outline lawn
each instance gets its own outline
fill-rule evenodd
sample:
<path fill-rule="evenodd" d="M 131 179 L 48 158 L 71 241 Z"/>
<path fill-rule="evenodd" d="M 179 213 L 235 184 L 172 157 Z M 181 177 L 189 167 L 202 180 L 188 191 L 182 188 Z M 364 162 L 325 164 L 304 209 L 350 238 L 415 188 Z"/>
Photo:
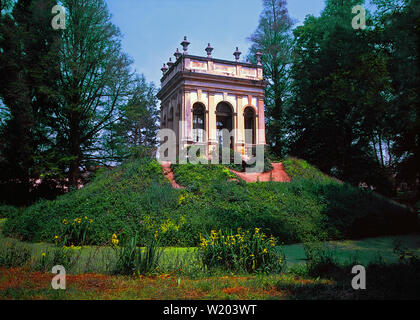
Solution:
<path fill-rule="evenodd" d="M 0 299 L 217 299 L 237 299 L 241 300 L 314 298 L 339 299 L 344 298 L 360 299 L 380 296 L 382 291 L 376 288 L 367 295 L 355 292 L 348 288 L 343 291 L 343 286 L 340 282 L 329 277 L 319 277 L 299 276 L 289 271 L 279 274 L 233 274 L 227 271 L 201 272 L 200 263 L 193 253 L 196 248 L 165 247 L 159 262 L 158 272 L 148 276 L 123 276 L 107 274 L 107 264 L 115 258 L 113 249 L 108 247 L 88 246 L 73 249 L 78 257 L 77 263 L 67 276 L 67 288 L 64 292 L 51 289 L 52 274 L 48 272 L 37 272 L 27 267 L 8 268 L 0 267 Z M 355 257 L 362 264 L 372 263 L 382 258 L 385 265 L 398 262 L 398 257 L 393 251 L 396 240 L 417 254 L 420 254 L 420 234 L 407 235 L 369 238 L 359 240 L 331 241 L 326 244 L 338 261 L 349 262 Z M 297 265 L 305 265 L 306 259 L 303 244 L 282 245 L 289 269 Z M 40 257 L 42 253 L 53 248 L 54 244 L 44 243 L 32 243 L 18 242 L 30 248 L 34 257 Z M 0 247 L 13 240 L 0 235 Z M 349 288 L 352 275 L 348 272 L 344 275 L 349 278 L 345 282 Z M 1 219 L 0 228 L 6 220 Z"/>
<path fill-rule="evenodd" d="M 394 236 L 375 237 L 356 240 L 328 241 L 326 246 L 337 259 L 341 262 L 351 261 L 355 259 L 362 264 L 366 264 L 377 261 L 380 257 L 390 263 L 398 261 L 398 256 L 394 252 L 395 243 L 400 242 L 402 246 L 415 252 L 420 255 L 420 233 Z M 80 257 L 74 271 L 77 273 L 82 273 L 87 271 L 94 272 L 102 272 L 106 271 L 106 265 L 105 260 L 114 258 L 114 252 L 110 247 L 89 246 L 73 248 L 75 252 L 80 253 Z M 159 268 L 163 271 L 170 271 L 181 269 L 186 272 L 188 268 L 195 267 L 198 262 L 193 258 L 195 247 L 165 247 L 161 256 Z M 303 244 L 291 244 L 281 246 L 282 250 L 285 255 L 288 267 L 300 263 L 305 263 L 306 257 Z M 34 256 L 40 256 L 42 252 L 53 249 L 54 245 L 49 243 L 29 243 L 19 242 L 30 247 Z M 4 237 L 1 232 L 1 228 L 7 219 L 0 219 L 0 246 L 7 241 L 12 241 L 12 239 Z M 83 269 L 90 259 L 91 260 L 88 271 Z"/>

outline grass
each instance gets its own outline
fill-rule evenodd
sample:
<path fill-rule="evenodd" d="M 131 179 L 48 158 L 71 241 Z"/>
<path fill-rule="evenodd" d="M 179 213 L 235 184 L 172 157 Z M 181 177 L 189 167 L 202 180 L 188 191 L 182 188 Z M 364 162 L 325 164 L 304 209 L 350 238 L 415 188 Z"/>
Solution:
<path fill-rule="evenodd" d="M 193 248 L 165 247 L 159 265 L 160 271 L 155 275 L 135 277 L 121 276 L 113 276 L 100 273 L 106 270 L 104 263 L 113 253 L 112 248 L 103 248 L 95 258 L 88 273 L 84 269 L 85 264 L 99 247 L 89 246 L 74 250 L 81 253 L 78 264 L 67 276 L 67 289 L 63 291 L 51 290 L 52 273 L 36 272 L 24 267 L 6 269 L 0 266 L 0 299 L 43 299 L 64 300 L 81 299 L 85 300 L 122 299 L 183 299 L 192 300 L 197 299 L 234 300 L 285 299 L 343 299 L 347 298 L 360 299 L 380 297 L 385 298 L 380 288 L 376 288 L 368 294 L 353 291 L 349 286 L 352 275 L 344 269 L 339 278 L 299 276 L 294 272 L 272 275 L 231 274 L 225 271 L 206 273 L 199 270 L 199 261 L 194 261 Z M 332 241 L 327 243 L 336 258 L 342 262 L 350 261 L 356 256 L 363 265 L 375 262 L 380 255 L 390 267 L 399 259 L 393 252 L 395 239 L 415 253 L 420 254 L 420 234 L 370 238 L 358 240 Z M 282 247 L 290 268 L 307 262 L 302 244 L 292 244 Z M 30 247 L 34 255 L 38 254 L 54 245 L 46 243 L 20 243 Z M 11 240 L 0 235 L 0 245 Z M 6 220 L 0 219 L 0 227 Z M 386 268 L 381 274 L 388 274 Z"/>
<path fill-rule="evenodd" d="M 393 252 L 396 240 L 398 241 L 405 247 L 420 255 L 420 233 L 414 234 L 367 238 L 355 240 L 330 241 L 326 242 L 327 246 L 338 260 L 340 262 L 352 261 L 355 257 L 360 263 L 365 264 L 377 261 L 378 257 L 382 257 L 386 262 L 391 263 L 398 261 L 398 256 Z M 194 255 L 195 247 L 165 247 L 162 254 L 159 265 L 159 270 L 164 273 L 174 273 L 192 276 L 200 266 Z M 107 247 L 102 248 L 97 246 L 85 246 L 82 248 L 77 246 L 74 250 L 78 256 L 80 252 L 80 257 L 76 266 L 72 271 L 77 274 L 79 273 L 92 272 L 102 273 L 107 272 L 106 263 L 115 258 L 114 252 L 111 248 Z M 282 249 L 286 257 L 288 267 L 301 263 L 305 263 L 306 258 L 303 244 L 293 244 L 289 245 L 283 245 Z M 31 249 L 33 256 L 38 257 L 44 252 L 52 249 L 55 245 L 48 243 L 31 243 L 18 241 Z M 4 237 L 0 231 L 0 245 L 13 239 Z M 85 270 L 86 264 L 95 254 L 95 258 L 92 261 L 88 270 Z M 0 228 L 4 224 L 6 219 L 0 219 Z"/>

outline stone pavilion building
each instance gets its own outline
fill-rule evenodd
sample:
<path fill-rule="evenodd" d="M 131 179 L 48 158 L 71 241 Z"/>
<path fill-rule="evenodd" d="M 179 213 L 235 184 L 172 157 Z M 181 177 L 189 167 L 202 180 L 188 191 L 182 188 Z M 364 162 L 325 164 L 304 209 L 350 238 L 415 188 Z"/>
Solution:
<path fill-rule="evenodd" d="M 182 53 L 177 49 L 174 55 L 176 60 L 169 59 L 168 63 L 163 65 L 162 71 L 161 86 L 158 97 L 161 101 L 161 129 L 169 128 L 175 132 L 177 155 L 179 150 L 192 145 L 199 145 L 205 148 L 207 157 L 220 144 L 227 145 L 244 155 L 257 145 L 265 145 L 264 106 L 264 90 L 267 84 L 263 77 L 263 70 L 261 62 L 261 53 L 256 53 L 257 64 L 246 62 L 240 62 L 240 53 L 237 47 L 234 53 L 235 61 L 220 60 L 212 57 L 213 48 L 209 45 L 205 49 L 207 56 L 202 57 L 188 54 L 189 43 L 186 36 L 181 44 L 184 52 Z M 229 138 L 222 134 L 224 128 L 230 132 Z"/>

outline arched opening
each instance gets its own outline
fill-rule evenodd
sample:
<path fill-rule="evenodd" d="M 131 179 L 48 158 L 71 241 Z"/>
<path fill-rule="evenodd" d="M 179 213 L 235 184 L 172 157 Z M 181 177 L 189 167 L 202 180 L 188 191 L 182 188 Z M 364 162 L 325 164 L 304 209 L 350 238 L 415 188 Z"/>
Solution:
<path fill-rule="evenodd" d="M 205 108 L 202 104 L 196 103 L 193 107 L 193 139 L 194 143 L 200 143 L 205 142 Z"/>
<path fill-rule="evenodd" d="M 233 138 L 230 134 L 233 128 L 233 112 L 232 108 L 228 103 L 224 102 L 220 102 L 216 108 L 216 124 L 217 134 L 219 145 L 226 147 L 228 144 L 233 149 Z"/>
<path fill-rule="evenodd" d="M 255 110 L 251 107 L 246 107 L 244 111 L 244 119 L 245 139 L 245 143 L 248 145 L 255 145 L 256 139 L 256 115 Z"/>

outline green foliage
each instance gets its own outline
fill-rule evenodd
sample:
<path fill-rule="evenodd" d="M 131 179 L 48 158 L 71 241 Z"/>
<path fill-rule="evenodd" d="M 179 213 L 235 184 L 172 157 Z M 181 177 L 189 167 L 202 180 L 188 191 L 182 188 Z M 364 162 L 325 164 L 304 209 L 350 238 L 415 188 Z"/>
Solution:
<path fill-rule="evenodd" d="M 264 75 L 268 82 L 265 91 L 266 124 L 267 126 L 267 141 L 273 152 L 282 157 L 286 151 L 286 139 L 285 110 L 287 106 L 285 97 L 288 93 L 290 88 L 291 79 L 288 66 L 291 62 L 292 55 L 293 41 L 291 34 L 291 30 L 293 22 L 288 13 L 286 0 L 263 0 L 263 9 L 261 13 L 258 25 L 255 31 L 249 38 L 252 44 L 249 53 L 249 57 L 252 62 L 256 63 L 255 54 L 259 51 L 263 53 L 262 58 L 262 65 L 264 69 Z"/>
<path fill-rule="evenodd" d="M 268 238 L 265 234 L 261 233 L 259 228 L 255 228 L 255 232 L 245 231 L 238 230 L 236 234 L 230 233 L 223 234 L 221 231 L 217 232 L 213 229 L 209 236 L 201 237 L 200 249 L 199 254 L 204 266 L 210 269 L 215 268 L 224 268 L 231 271 L 235 271 L 239 272 L 244 271 L 251 273 L 258 272 L 269 273 L 280 272 L 284 269 L 285 263 L 284 255 L 281 254 L 276 247 L 276 239 L 273 237 Z"/>
<path fill-rule="evenodd" d="M 56 154 L 52 149 L 52 144 L 48 137 L 55 102 L 52 93 L 56 88 L 57 81 L 58 55 L 57 45 L 61 36 L 45 22 L 51 20 L 51 13 L 47 10 L 43 10 L 40 4 L 51 9 L 57 2 L 52 0 L 19 0 L 17 1 L 1 1 L 0 24 L 0 98 L 1 102 L 0 127 L 0 201 L 18 205 L 27 205 L 39 190 L 33 186 L 30 179 L 37 180 L 41 171 L 53 171 L 49 165 L 52 159 L 56 160 Z"/>
<path fill-rule="evenodd" d="M 52 268 L 57 265 L 61 265 L 65 268 L 68 273 L 76 263 L 75 252 L 74 254 L 73 246 L 69 247 L 58 245 L 51 249 L 47 249 L 41 252 L 40 257 L 35 257 L 35 262 L 34 266 L 33 266 L 35 270 L 45 272 L 51 272 Z"/>
<path fill-rule="evenodd" d="M 162 251 L 159 245 L 158 237 L 157 236 L 148 241 L 144 248 L 137 247 L 138 239 L 137 233 L 134 237 L 129 238 L 125 245 L 121 247 L 117 245 L 119 244 L 114 242 L 114 248 L 116 252 L 117 258 L 114 274 L 131 275 L 142 275 L 149 274 L 156 270 Z"/>
<path fill-rule="evenodd" d="M 1 205 L 0 208 L 0 218 L 11 218 L 18 215 L 21 211 L 21 209 L 13 206 L 7 205 Z"/>
<path fill-rule="evenodd" d="M 41 201 L 25 210 L 22 214 L 13 219 L 8 219 L 4 226 L 3 233 L 10 235 L 15 235 L 25 240 L 36 241 L 53 241 L 55 236 L 59 235 L 62 239 L 67 236 L 77 244 L 81 244 L 84 232 L 76 233 L 63 227 L 63 220 L 67 219 L 70 225 L 76 219 L 80 219 L 85 223 L 85 217 L 93 220 L 89 232 L 85 237 L 85 243 L 98 244 L 103 244 L 107 242 L 115 231 L 123 230 L 123 234 L 132 234 L 137 230 L 141 238 L 157 229 L 155 225 L 159 225 L 168 218 L 177 206 L 179 191 L 173 189 L 164 177 L 160 166 L 157 162 L 146 158 L 142 158 L 128 163 L 119 168 L 98 173 L 96 178 L 82 189 L 72 191 L 52 201 Z"/>
<path fill-rule="evenodd" d="M 190 191 L 196 192 L 202 190 L 210 184 L 226 181 L 232 178 L 236 178 L 236 176 L 232 173 L 223 165 L 201 164 L 196 164 L 196 165 L 188 163 L 189 164 L 182 164 L 172 165 L 177 183 L 183 186 L 187 186 Z"/>
<path fill-rule="evenodd" d="M 16 241 L 8 241 L 2 243 L 0 249 L 0 266 L 6 267 L 8 268 L 25 266 L 24 265 L 28 262 L 31 257 L 31 250 L 26 246 L 21 244 Z"/>
<path fill-rule="evenodd" d="M 68 221 L 66 218 L 62 220 L 63 228 L 61 236 L 57 235 L 53 236 L 57 242 L 62 242 L 63 245 L 67 245 L 82 246 L 91 243 L 93 240 L 89 238 L 90 234 L 89 233 L 93 220 L 86 216 L 83 218 L 77 217 L 72 220 L 74 221 Z"/>
<path fill-rule="evenodd" d="M 155 147 L 158 127 L 158 119 L 159 111 L 157 106 L 158 102 L 156 95 L 157 90 L 153 83 L 147 83 L 145 77 L 142 75 L 135 78 L 128 102 L 119 108 L 119 116 L 118 120 L 110 125 L 102 138 L 102 142 L 104 146 L 102 153 L 105 158 L 114 159 L 119 162 L 123 160 L 127 160 L 130 156 L 134 157 L 143 156 L 150 153 L 151 149 Z"/>
<path fill-rule="evenodd" d="M 329 178 L 319 170 L 315 167 L 311 165 L 305 160 L 289 157 L 281 161 L 285 169 L 285 170 L 291 178 L 291 180 L 301 178 L 305 179 L 309 179 L 324 180 L 324 181 L 331 180 L 331 178 Z"/>
<path fill-rule="evenodd" d="M 122 244 L 138 232 L 137 245 L 146 245 L 145 241 L 158 232 L 161 245 L 178 246 L 197 246 L 200 242 L 199 234 L 209 234 L 211 230 L 221 230 L 225 233 L 238 228 L 251 231 L 257 226 L 265 233 L 274 235 L 280 242 L 289 243 L 301 242 L 314 237 L 318 239 L 340 239 L 411 232 L 418 230 L 417 217 L 403 207 L 369 191 L 363 190 L 327 177 L 305 162 L 297 159 L 285 160 L 285 169 L 293 178 L 290 183 L 265 182 L 247 184 L 230 173 L 228 169 L 220 165 L 173 165 L 176 181 L 187 188 L 179 190 L 172 187 L 162 173 L 161 166 L 156 161 L 144 158 L 127 163 L 119 168 L 99 173 L 94 180 L 83 188 L 60 197 L 53 201 L 42 201 L 28 208 L 20 214 L 6 221 L 3 230 L 4 234 L 32 241 L 53 241 L 56 234 L 62 239 L 71 232 L 64 229 L 63 220 L 73 221 L 79 218 L 84 222 L 85 216 L 94 221 L 82 242 L 83 236 L 73 237 L 75 243 L 106 244 L 114 233 L 120 233 Z"/>

